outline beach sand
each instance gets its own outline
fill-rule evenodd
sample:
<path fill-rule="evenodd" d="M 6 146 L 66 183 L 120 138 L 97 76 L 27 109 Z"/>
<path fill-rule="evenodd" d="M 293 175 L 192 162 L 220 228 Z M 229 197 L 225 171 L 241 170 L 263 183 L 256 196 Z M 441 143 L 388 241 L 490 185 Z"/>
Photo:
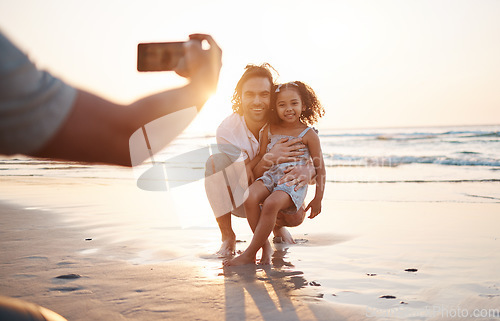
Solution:
<path fill-rule="evenodd" d="M 284 276 L 270 271 L 245 268 L 219 272 L 227 274 L 216 279 L 207 277 L 201 267 L 185 262 L 167 262 L 152 264 L 132 264 L 119 259 L 109 259 L 108 253 L 101 258 L 97 255 L 90 255 L 95 247 L 106 247 L 105 252 L 127 252 L 127 244 L 102 245 L 98 240 L 90 240 L 83 231 L 65 226 L 51 212 L 21 209 L 11 205 L 1 204 L 0 209 L 2 215 L 0 241 L 0 294 L 33 302 L 53 310 L 70 320 L 245 320 L 267 319 L 272 320 L 329 320 L 335 311 L 323 302 L 311 300 L 305 301 L 293 296 L 293 286 L 285 282 Z M 265 274 L 268 279 L 266 283 L 258 280 Z"/>
<path fill-rule="evenodd" d="M 441 201 L 424 201 L 415 196 L 408 200 L 412 192 L 420 189 L 421 193 L 455 195 L 473 187 L 459 184 L 412 185 L 390 184 L 380 185 L 328 184 L 322 215 L 291 230 L 298 243 L 287 248 L 277 245 L 272 267 L 249 267 L 222 269 L 222 261 L 213 254 L 218 248 L 220 234 L 215 226 L 181 227 L 177 218 L 162 216 L 144 210 L 145 203 L 161 212 L 172 205 L 154 201 L 161 194 L 141 193 L 130 181 L 108 180 L 64 179 L 31 178 L 24 180 L 6 178 L 0 184 L 3 202 L 0 206 L 0 294 L 33 302 L 53 310 L 70 320 L 373 320 L 430 320 L 455 319 L 466 310 L 469 315 L 459 320 L 500 320 L 500 237 L 499 224 L 500 204 L 493 200 L 485 202 Z M 245 220 L 235 218 L 234 225 L 239 241 L 237 248 L 242 251 L 252 238 Z M 475 310 L 488 316 L 476 317 L 471 315 Z M 382 195 L 392 195 L 393 201 L 383 200 Z M 208 207 L 200 215 L 212 215 Z M 497 188 L 499 184 L 488 186 L 483 189 Z M 194 215 L 190 209 L 185 215 Z"/>

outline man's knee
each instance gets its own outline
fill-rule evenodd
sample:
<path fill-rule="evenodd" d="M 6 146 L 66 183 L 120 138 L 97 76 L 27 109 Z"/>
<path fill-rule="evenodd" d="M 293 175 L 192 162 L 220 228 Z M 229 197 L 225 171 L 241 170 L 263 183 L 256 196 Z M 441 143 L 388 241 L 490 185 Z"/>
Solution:
<path fill-rule="evenodd" d="M 277 225 L 280 224 L 278 225 L 289 227 L 295 227 L 300 225 L 305 220 L 305 214 L 306 214 L 302 206 L 296 213 L 292 214 L 287 214 L 283 212 L 279 212 L 278 214 L 277 221 Z"/>
<path fill-rule="evenodd" d="M 205 177 L 209 176 L 226 168 L 232 164 L 232 162 L 229 157 L 225 154 L 224 153 L 220 153 L 218 154 L 214 154 L 209 157 L 205 165 Z"/>

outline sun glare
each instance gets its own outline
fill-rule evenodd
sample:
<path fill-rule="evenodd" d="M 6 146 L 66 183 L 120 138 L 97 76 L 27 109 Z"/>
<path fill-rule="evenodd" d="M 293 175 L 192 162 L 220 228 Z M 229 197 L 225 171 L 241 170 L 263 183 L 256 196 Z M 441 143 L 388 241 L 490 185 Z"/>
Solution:
<path fill-rule="evenodd" d="M 500 84 L 500 46 L 498 40 L 500 26 L 498 2 L 477 2 L 457 1 L 451 6 L 448 2 L 422 1 L 417 2 L 397 1 L 370 2 L 328 1 L 286 6 L 275 2 L 259 2 L 252 5 L 223 1 L 216 4 L 198 1 L 171 4 L 160 1 L 146 1 L 147 5 L 131 1 L 88 3 L 53 0 L 42 3 L 27 0 L 22 2 L 0 2 L 0 28 L 41 67 L 47 69 L 71 84 L 124 104 L 154 92 L 182 85 L 185 81 L 171 73 L 139 74 L 135 71 L 136 47 L 139 42 L 180 41 L 197 32 L 211 33 L 223 50 L 223 66 L 218 89 L 188 130 L 214 133 L 219 122 L 232 112 L 230 100 L 235 86 L 247 63 L 270 62 L 280 73 L 279 82 L 301 80 L 311 85 L 326 108 L 326 114 L 318 127 L 352 127 L 409 126 L 496 123 L 500 120 L 499 97 L 496 89 Z M 77 17 L 60 12 L 80 12 Z M 92 24 L 88 24 L 84 17 L 92 17 Z M 109 14 L 114 16 L 113 23 L 109 23 Z"/>

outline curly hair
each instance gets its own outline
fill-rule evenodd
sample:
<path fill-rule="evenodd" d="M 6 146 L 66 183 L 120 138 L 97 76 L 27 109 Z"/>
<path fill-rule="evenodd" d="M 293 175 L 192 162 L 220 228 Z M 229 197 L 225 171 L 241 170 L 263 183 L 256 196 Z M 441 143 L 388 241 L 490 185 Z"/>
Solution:
<path fill-rule="evenodd" d="M 318 121 L 325 113 L 324 109 L 313 89 L 308 85 L 302 82 L 298 81 L 294 81 L 283 84 L 278 84 L 274 86 L 271 101 L 271 109 L 275 112 L 271 113 L 270 118 L 271 122 L 278 123 L 279 119 L 277 115 L 276 108 L 277 97 L 280 92 L 286 89 L 291 89 L 296 91 L 299 95 L 301 99 L 303 105 L 306 109 L 302 112 L 299 118 L 301 122 L 307 125 L 312 125 Z"/>
<path fill-rule="evenodd" d="M 268 63 L 264 63 L 260 65 L 247 64 L 245 68 L 245 71 L 238 82 L 235 88 L 231 102 L 232 102 L 232 106 L 233 112 L 238 112 L 241 116 L 243 112 L 241 108 L 242 101 L 241 97 L 242 93 L 242 88 L 245 82 L 251 78 L 258 77 L 267 78 L 272 86 L 274 85 L 273 74 L 271 71 L 271 69 L 277 74 L 278 74 L 276 70 Z"/>

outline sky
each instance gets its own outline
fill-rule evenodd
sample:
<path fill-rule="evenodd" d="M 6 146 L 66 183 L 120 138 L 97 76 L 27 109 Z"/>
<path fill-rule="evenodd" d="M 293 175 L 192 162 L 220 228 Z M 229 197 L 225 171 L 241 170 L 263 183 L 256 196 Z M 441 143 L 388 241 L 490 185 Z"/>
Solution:
<path fill-rule="evenodd" d="M 214 133 L 218 123 L 232 112 L 230 101 L 235 86 L 247 63 L 269 62 L 279 73 L 278 82 L 299 80 L 310 84 L 324 105 L 327 114 L 317 123 L 317 128 L 360 128 L 500 124 L 500 0 L 415 0 L 374 1 L 370 0 L 284 1 L 185 0 L 181 1 L 126 0 L 86 1 L 58 0 L 0 0 L 0 29 L 42 69 L 46 69 L 76 87 L 91 91 L 115 102 L 126 104 L 152 93 L 183 85 L 185 80 L 171 72 L 153 73 L 136 72 L 136 47 L 139 42 L 176 41 L 187 40 L 189 33 L 210 33 L 223 49 L 223 64 L 217 91 L 187 130 Z"/>

